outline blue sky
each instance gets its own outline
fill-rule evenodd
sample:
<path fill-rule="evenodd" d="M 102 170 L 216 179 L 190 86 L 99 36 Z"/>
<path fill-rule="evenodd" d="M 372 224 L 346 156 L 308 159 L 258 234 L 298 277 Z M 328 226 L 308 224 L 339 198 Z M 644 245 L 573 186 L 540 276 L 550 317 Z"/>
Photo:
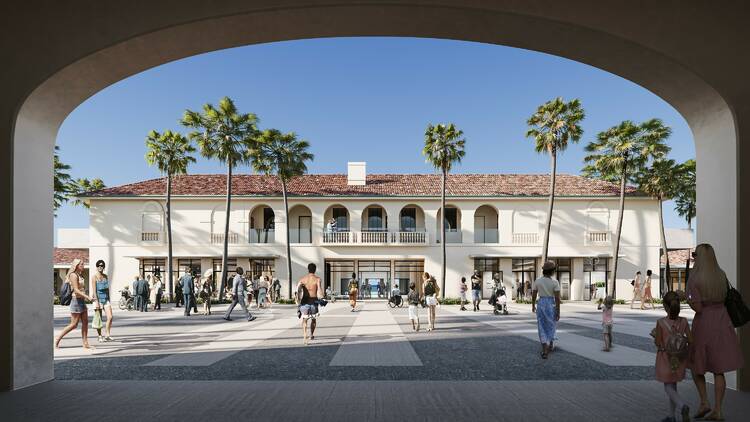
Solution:
<path fill-rule="evenodd" d="M 62 161 L 71 165 L 73 177 L 102 178 L 109 187 L 160 176 L 157 170 L 144 163 L 144 139 L 149 130 L 183 130 L 177 122 L 186 108 L 198 109 L 206 102 L 216 103 L 223 95 L 233 98 L 241 111 L 257 113 L 261 127 L 292 131 L 310 142 L 316 160 L 308 166 L 311 173 L 344 173 L 347 161 L 367 161 L 367 173 L 425 173 L 433 171 L 420 154 L 427 123 L 453 122 L 464 131 L 467 140 L 465 160 L 454 171 L 461 173 L 547 173 L 550 159 L 534 152 L 532 140 L 524 138 L 527 119 L 539 105 L 555 97 L 579 98 L 586 112 L 583 139 L 560 155 L 558 172 L 579 174 L 586 145 L 597 133 L 627 119 L 639 122 L 656 116 L 673 128 L 671 158 L 681 161 L 694 157 L 693 137 L 684 119 L 668 104 L 645 89 L 622 78 L 584 64 L 541 53 L 493 45 L 445 40 L 405 38 L 335 38 L 284 42 L 241 47 L 196 56 L 159 66 L 112 85 L 80 105 L 63 123 L 58 138 Z M 87 211 L 66 205 L 57 212 L 55 227 L 88 227 Z M 192 173 L 222 173 L 226 170 L 218 163 L 201 158 L 188 170 Z M 665 204 L 666 227 L 686 227 L 686 223 L 672 211 L 672 203 Z M 239 173 L 250 173 L 249 168 L 240 168 Z"/>

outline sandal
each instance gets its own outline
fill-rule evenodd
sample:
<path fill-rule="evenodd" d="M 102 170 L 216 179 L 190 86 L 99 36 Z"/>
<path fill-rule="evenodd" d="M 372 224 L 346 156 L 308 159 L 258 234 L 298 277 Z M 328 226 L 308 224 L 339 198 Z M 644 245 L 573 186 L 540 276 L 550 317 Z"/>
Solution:
<path fill-rule="evenodd" d="M 541 355 L 542 359 L 547 359 L 548 357 L 548 353 L 544 352 L 542 352 Z"/>
<path fill-rule="evenodd" d="M 703 419 L 703 420 L 710 421 L 724 421 L 724 418 L 717 415 L 717 414 L 713 412 L 704 418 Z"/>
<path fill-rule="evenodd" d="M 698 419 L 702 418 L 711 412 L 712 409 L 708 407 L 701 407 L 696 414 L 693 415 L 693 419 Z"/>

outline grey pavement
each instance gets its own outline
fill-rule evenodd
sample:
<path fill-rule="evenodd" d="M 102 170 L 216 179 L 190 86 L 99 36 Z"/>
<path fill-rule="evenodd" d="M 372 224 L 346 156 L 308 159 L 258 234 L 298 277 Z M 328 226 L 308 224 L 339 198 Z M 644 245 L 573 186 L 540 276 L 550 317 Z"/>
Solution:
<path fill-rule="evenodd" d="M 654 346 L 648 334 L 662 311 L 631 311 L 624 305 L 615 309 L 615 348 L 609 353 L 601 351 L 600 314 L 591 303 L 564 303 L 556 350 L 548 360 L 541 360 L 534 318 L 529 305 L 510 304 L 510 316 L 494 316 L 486 305 L 481 312 L 460 311 L 456 305 L 439 307 L 435 332 L 413 332 L 405 308 L 389 309 L 382 300 L 362 303 L 357 312 L 349 312 L 347 304 L 340 301 L 323 309 L 313 343 L 305 346 L 293 305 L 257 311 L 254 323 L 238 318 L 228 323 L 220 318 L 226 305 L 213 307 L 215 315 L 183 317 L 181 310 L 168 306 L 161 312 L 144 313 L 116 311 L 113 332 L 116 342 L 97 344 L 94 330 L 89 331 L 95 352 L 82 351 L 79 330 L 70 334 L 55 355 L 55 381 L 20 391 L 0 395 L 0 405 L 26 420 L 46 420 L 53 413 L 58 420 L 89 420 L 89 401 L 106 396 L 104 420 L 118 420 L 137 415 L 173 420 L 191 416 L 199 421 L 213 415 L 258 419 L 327 420 L 359 419 L 472 420 L 633 420 L 662 420 L 667 404 L 661 384 L 653 380 Z M 750 395 L 730 390 L 727 399 L 727 416 L 731 417 L 750 411 Z M 679 385 L 692 405 L 697 404 L 690 379 Z M 66 309 L 55 309 L 55 332 L 66 324 Z M 138 395 L 151 396 L 145 406 L 137 409 L 119 401 L 138 403 Z M 30 406 L 23 397 L 46 396 L 42 406 Z M 85 404 L 78 413 L 67 406 L 70 399 Z M 421 309 L 422 327 L 426 326 L 426 311 Z"/>

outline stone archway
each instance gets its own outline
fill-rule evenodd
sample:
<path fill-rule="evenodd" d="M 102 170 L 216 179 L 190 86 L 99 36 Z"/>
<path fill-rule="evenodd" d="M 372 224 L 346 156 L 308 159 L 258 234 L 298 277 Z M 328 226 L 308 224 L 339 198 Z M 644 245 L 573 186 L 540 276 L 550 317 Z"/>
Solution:
<path fill-rule="evenodd" d="M 750 235 L 750 224 L 737 218 L 750 210 L 750 170 L 737 164 L 750 156 L 745 138 L 750 138 L 750 89 L 746 81 L 750 57 L 736 53 L 750 37 L 741 3 L 718 8 L 706 3 L 652 4 L 635 9 L 624 3 L 603 5 L 593 0 L 574 2 L 491 2 L 476 0 L 423 0 L 405 5 L 396 1 L 386 4 L 365 3 L 354 0 L 286 0 L 226 1 L 221 4 L 184 0 L 177 7 L 170 2 L 140 6 L 124 2 L 90 7 L 85 4 L 47 4 L 37 9 L 30 3 L 4 14 L 7 22 L 0 30 L 6 66 L 0 72 L 4 93 L 0 101 L 3 182 L 1 190 L 7 199 L 0 208 L 6 230 L 0 261 L 9 281 L 0 286 L 0 384 L 4 388 L 19 388 L 53 378 L 50 325 L 27 322 L 51 320 L 47 283 L 29 284 L 28 280 L 47 280 L 49 266 L 37 265 L 51 260 L 52 235 L 51 178 L 52 149 L 59 125 L 76 106 L 107 86 L 146 69 L 195 54 L 247 44 L 307 38 L 345 36 L 405 36 L 443 38 L 499 44 L 550 53 L 586 63 L 621 76 L 647 88 L 671 104 L 685 117 L 694 134 L 698 164 L 699 240 L 713 243 L 728 274 L 747 293 L 749 281 L 736 278 L 738 261 L 747 248 L 737 240 Z M 747 327 L 742 338 L 747 361 L 750 357 Z M 740 375 L 740 387 L 750 387 L 748 374 Z"/>

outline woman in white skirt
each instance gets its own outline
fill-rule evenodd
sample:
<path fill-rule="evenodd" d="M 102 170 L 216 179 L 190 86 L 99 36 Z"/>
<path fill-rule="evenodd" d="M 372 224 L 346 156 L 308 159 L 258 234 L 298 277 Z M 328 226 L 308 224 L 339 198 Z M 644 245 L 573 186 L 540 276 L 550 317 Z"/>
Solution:
<path fill-rule="evenodd" d="M 428 311 L 428 326 L 427 331 L 431 331 L 434 330 L 436 315 L 436 308 L 438 301 L 439 288 L 434 277 L 430 276 L 426 271 L 423 275 L 423 282 L 422 291 Z"/>

